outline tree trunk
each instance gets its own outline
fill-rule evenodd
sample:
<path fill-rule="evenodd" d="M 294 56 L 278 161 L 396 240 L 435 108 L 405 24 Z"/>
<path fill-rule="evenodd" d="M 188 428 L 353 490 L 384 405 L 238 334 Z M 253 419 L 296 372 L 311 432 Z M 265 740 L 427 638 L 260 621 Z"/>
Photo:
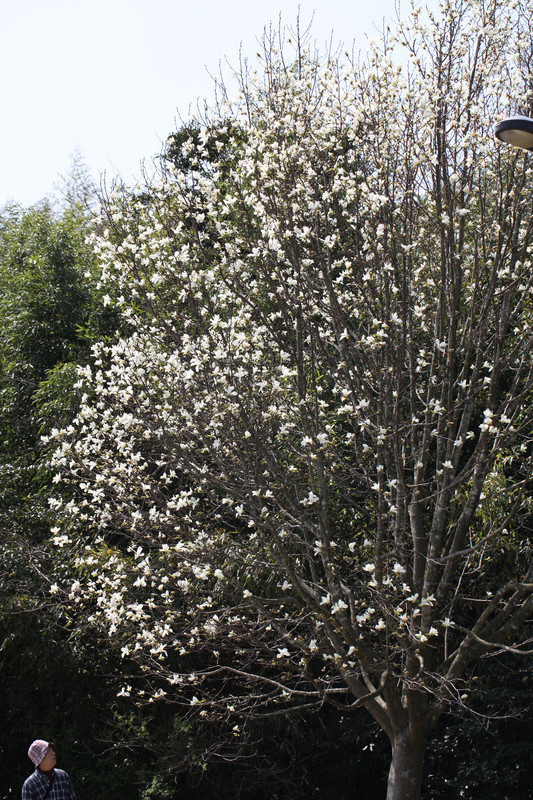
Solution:
<path fill-rule="evenodd" d="M 386 800 L 420 800 L 421 792 L 423 763 L 425 753 L 426 735 L 424 730 L 409 726 L 394 732 L 391 738 L 392 756 L 388 780 L 388 786 Z"/>

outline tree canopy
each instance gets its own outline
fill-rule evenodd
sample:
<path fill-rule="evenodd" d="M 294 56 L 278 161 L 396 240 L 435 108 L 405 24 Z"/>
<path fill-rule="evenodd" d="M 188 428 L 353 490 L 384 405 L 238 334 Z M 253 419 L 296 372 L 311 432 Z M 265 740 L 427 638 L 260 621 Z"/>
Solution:
<path fill-rule="evenodd" d="M 139 192 L 110 195 L 94 243 L 105 284 L 133 333 L 94 349 L 94 363 L 81 370 L 82 405 L 73 425 L 52 434 L 57 481 L 68 483 L 76 498 L 51 502 L 65 525 L 55 544 L 77 552 L 77 573 L 51 590 L 142 665 L 147 681 L 122 687 L 122 695 L 171 702 L 227 726 L 229 736 L 245 736 L 246 719 L 285 707 L 334 706 L 343 716 L 363 706 L 391 739 L 392 755 L 387 800 L 419 800 L 425 739 L 445 709 L 467 705 L 471 670 L 487 654 L 527 655 L 533 581 L 530 543 L 533 369 L 531 168 L 523 155 L 496 146 L 491 136 L 494 118 L 530 106 L 528 9 L 498 0 L 442 2 L 440 18 L 418 12 L 377 41 L 363 66 L 341 55 L 321 58 L 300 41 L 267 38 L 259 68 L 241 74 L 241 94 L 235 103 L 224 102 L 186 136 L 175 139 L 158 180 Z"/>

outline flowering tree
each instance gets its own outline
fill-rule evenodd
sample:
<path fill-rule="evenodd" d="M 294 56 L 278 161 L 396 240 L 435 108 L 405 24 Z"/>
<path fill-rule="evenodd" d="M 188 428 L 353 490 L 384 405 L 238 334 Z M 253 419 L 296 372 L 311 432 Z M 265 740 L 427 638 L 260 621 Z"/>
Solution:
<path fill-rule="evenodd" d="M 530 507 L 533 366 L 531 173 L 527 157 L 498 147 L 490 136 L 493 119 L 529 102 L 529 32 L 519 4 L 492 0 L 466 0 L 443 4 L 438 21 L 414 12 L 372 47 L 362 68 L 340 58 L 318 59 L 301 45 L 267 40 L 260 69 L 242 74 L 238 101 L 226 102 L 180 142 L 180 157 L 167 162 L 159 180 L 137 196 L 113 195 L 105 207 L 106 229 L 94 239 L 104 282 L 111 285 L 134 334 L 95 348 L 95 366 L 83 370 L 84 401 L 75 423 L 57 435 L 56 476 L 78 487 L 76 501 L 53 501 L 66 526 L 53 532 L 58 547 L 79 546 L 77 579 L 51 590 L 64 595 L 145 667 L 144 696 L 181 702 L 206 717 L 239 718 L 285 706 L 331 703 L 342 711 L 364 706 L 387 734 L 393 747 L 387 800 L 419 799 L 426 738 L 434 723 L 451 704 L 466 702 L 472 664 L 499 650 L 527 654 L 525 626 L 532 609 L 533 571 L 524 530 Z"/>

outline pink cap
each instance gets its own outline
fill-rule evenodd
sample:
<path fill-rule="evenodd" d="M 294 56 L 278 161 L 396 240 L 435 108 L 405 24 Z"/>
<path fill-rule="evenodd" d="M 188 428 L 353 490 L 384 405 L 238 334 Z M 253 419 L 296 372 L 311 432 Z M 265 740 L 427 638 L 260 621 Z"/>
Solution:
<path fill-rule="evenodd" d="M 40 739 L 36 739 L 30 746 L 28 751 L 28 755 L 30 759 L 36 767 L 40 764 L 45 756 L 49 746 L 49 742 Z"/>

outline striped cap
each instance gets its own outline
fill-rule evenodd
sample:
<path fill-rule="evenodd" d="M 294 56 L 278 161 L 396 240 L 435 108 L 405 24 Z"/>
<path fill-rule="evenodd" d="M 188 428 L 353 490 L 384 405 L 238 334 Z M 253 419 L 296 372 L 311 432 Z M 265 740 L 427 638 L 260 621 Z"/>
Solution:
<path fill-rule="evenodd" d="M 40 764 L 45 756 L 49 746 L 49 742 L 40 739 L 36 739 L 30 746 L 28 751 L 28 755 L 30 759 L 36 767 Z"/>

